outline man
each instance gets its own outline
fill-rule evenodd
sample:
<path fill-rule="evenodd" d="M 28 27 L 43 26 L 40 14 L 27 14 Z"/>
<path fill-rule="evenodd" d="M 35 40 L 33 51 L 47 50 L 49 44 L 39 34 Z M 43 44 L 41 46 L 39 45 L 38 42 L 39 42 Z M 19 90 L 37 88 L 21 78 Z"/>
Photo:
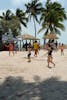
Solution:
<path fill-rule="evenodd" d="M 35 54 L 33 55 L 37 57 L 37 53 L 38 53 L 39 46 L 36 40 L 33 45 L 34 47 Z"/>

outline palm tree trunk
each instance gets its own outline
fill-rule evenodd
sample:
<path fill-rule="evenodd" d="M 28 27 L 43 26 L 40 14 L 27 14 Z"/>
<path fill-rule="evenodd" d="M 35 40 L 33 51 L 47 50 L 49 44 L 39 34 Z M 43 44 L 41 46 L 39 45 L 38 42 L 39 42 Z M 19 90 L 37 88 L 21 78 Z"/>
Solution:
<path fill-rule="evenodd" d="M 45 37 L 44 40 L 44 46 L 46 42 L 46 41 Z"/>
<path fill-rule="evenodd" d="M 35 34 L 35 38 L 36 36 L 36 25 L 34 17 L 33 18 L 34 24 Z"/>

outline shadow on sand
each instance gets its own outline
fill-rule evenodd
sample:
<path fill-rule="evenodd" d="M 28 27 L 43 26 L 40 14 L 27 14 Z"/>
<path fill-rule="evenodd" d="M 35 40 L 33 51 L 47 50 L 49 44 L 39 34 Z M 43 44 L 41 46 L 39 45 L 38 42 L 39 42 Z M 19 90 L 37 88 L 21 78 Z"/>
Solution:
<path fill-rule="evenodd" d="M 4 82 L 0 84 L 0 100 L 67 100 L 67 82 L 61 81 L 60 82 L 58 78 L 51 78 L 44 81 L 41 81 L 39 76 L 36 76 L 33 78 L 35 82 L 33 83 L 28 83 L 24 81 L 21 77 L 7 77 Z"/>

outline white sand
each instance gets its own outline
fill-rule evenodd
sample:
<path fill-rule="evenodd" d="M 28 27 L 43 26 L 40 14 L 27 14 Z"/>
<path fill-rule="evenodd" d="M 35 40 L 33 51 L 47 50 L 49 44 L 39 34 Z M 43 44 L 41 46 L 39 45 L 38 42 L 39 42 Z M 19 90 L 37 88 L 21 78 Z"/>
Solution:
<path fill-rule="evenodd" d="M 27 57 L 26 59 L 27 53 L 28 52 L 19 52 L 16 54 L 14 55 L 16 56 L 10 56 L 9 57 L 8 52 L 0 52 L 0 82 L 2 82 L 2 84 L 0 85 L 2 85 L 4 81 L 5 81 L 7 77 L 21 77 L 21 79 L 23 79 L 25 83 L 30 83 L 28 84 L 33 83 L 31 84 L 36 83 L 38 84 L 39 81 L 40 83 L 49 79 L 54 78 L 58 78 L 58 81 L 63 82 L 67 82 L 67 50 L 64 51 L 65 55 L 64 53 L 64 56 L 61 56 L 60 51 L 55 52 L 53 53 L 54 61 L 56 65 L 55 67 L 55 69 L 51 63 L 51 67 L 53 68 L 49 69 L 47 66 L 47 55 L 44 56 L 44 54 L 47 52 L 42 50 L 39 53 L 38 57 L 34 57 L 33 51 L 32 54 L 32 59 L 30 63 L 27 62 Z M 54 100 L 56 97 L 53 99 L 50 99 L 50 97 L 47 99 L 42 99 L 42 98 L 40 99 L 40 97 L 35 95 L 36 96 L 32 99 L 33 98 L 26 99 L 22 99 L 19 100 L 50 100 Z M 61 98 L 63 99 L 60 98 L 56 99 L 57 100 L 67 100 L 67 96 L 65 99 Z M 12 99 L 0 99 L 1 100 L 14 100 Z M 59 93 L 54 93 L 57 94 Z M 60 96 L 56 96 L 58 97 Z M 66 91 L 67 93 L 67 90 Z M 16 99 L 17 100 L 19 99 Z"/>
<path fill-rule="evenodd" d="M 49 69 L 47 66 L 47 55 L 44 56 L 45 53 L 46 55 L 46 51 L 41 50 L 39 53 L 38 57 L 34 57 L 34 55 L 32 52 L 32 58 L 31 63 L 28 63 L 27 60 L 26 55 L 27 57 L 27 52 L 19 52 L 13 56 L 12 55 L 10 56 L 9 57 L 8 52 L 0 52 L 0 78 L 4 78 L 12 75 L 13 76 L 20 76 L 24 78 L 24 80 L 31 82 L 35 81 L 33 79 L 34 76 L 40 76 L 41 80 L 47 79 L 48 78 L 52 77 L 56 76 L 54 77 L 59 77 L 60 80 L 64 80 L 67 81 L 67 50 L 65 50 L 65 55 L 63 56 L 60 55 L 60 51 L 53 53 L 54 61 L 56 65 L 54 69 L 52 63 L 51 65 L 52 69 Z"/>

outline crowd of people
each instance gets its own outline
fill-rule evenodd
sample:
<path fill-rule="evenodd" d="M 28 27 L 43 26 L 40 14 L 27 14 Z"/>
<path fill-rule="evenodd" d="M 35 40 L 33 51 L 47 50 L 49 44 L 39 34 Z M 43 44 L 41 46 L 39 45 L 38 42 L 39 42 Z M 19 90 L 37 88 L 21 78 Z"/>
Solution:
<path fill-rule="evenodd" d="M 58 48 L 58 43 L 57 42 L 55 43 L 49 43 L 45 44 L 45 48 L 47 51 L 47 60 L 48 68 L 51 68 L 50 65 L 51 62 L 54 66 L 55 68 L 55 63 L 53 61 L 53 54 L 52 56 L 53 51 L 58 50 L 60 47 L 61 55 L 64 55 L 64 47 L 65 49 L 63 42 Z M 36 40 L 33 45 L 34 49 L 34 55 L 36 58 L 38 53 L 39 55 L 39 51 L 40 47 L 38 43 L 37 42 Z M 31 62 L 31 50 L 32 52 L 31 44 L 29 44 L 28 49 L 28 62 Z"/>
<path fill-rule="evenodd" d="M 53 61 L 53 55 L 52 54 L 54 50 L 58 50 L 58 46 L 57 42 L 55 43 L 49 43 L 45 44 L 45 48 L 47 51 L 47 60 L 48 68 L 50 68 L 50 64 L 51 62 L 54 66 L 55 68 L 55 63 Z M 34 55 L 36 58 L 39 53 L 40 47 L 40 46 L 38 42 L 36 40 L 33 44 L 33 47 L 29 41 L 29 44 L 27 44 L 26 51 L 28 51 L 28 56 L 27 54 L 28 62 L 31 62 L 31 54 L 32 56 L 31 51 L 34 50 Z M 5 45 L 6 49 L 7 47 L 9 52 L 9 56 L 10 56 L 12 52 L 13 57 L 15 53 L 16 54 L 18 50 L 18 45 L 16 42 L 15 44 L 12 42 L 11 42 L 7 45 Z M 63 43 L 59 46 L 61 53 L 61 55 L 64 55 L 64 44 Z"/>

